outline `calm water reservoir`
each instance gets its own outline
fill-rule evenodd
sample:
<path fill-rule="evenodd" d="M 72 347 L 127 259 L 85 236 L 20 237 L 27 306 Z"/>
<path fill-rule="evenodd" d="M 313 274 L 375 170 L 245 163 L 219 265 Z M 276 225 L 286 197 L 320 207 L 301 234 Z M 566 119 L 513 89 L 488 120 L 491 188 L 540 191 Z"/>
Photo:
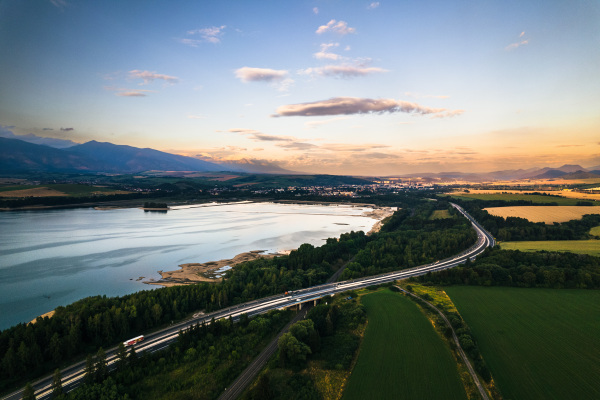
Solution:
<path fill-rule="evenodd" d="M 158 270 L 175 270 L 179 264 L 220 260 L 251 250 L 263 250 L 275 252 L 297 248 L 303 243 L 310 243 L 316 246 L 323 244 L 325 239 L 353 230 L 369 231 L 377 220 L 362 215 L 372 209 L 362 207 L 279 204 L 268 203 L 231 203 L 176 207 L 166 213 L 146 212 L 139 209 L 118 209 L 112 210 L 80 209 L 0 212 L 0 331 L 20 322 L 26 322 L 61 305 L 66 305 L 84 297 L 95 295 L 115 296 L 156 288 L 136 280 L 140 277 L 159 279 Z"/>

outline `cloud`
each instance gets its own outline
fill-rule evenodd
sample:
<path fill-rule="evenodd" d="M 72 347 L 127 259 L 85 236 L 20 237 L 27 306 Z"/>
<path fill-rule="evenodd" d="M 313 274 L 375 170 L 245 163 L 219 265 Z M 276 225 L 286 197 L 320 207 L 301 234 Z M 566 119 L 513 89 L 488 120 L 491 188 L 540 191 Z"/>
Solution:
<path fill-rule="evenodd" d="M 62 128 L 61 126 L 60 130 L 63 131 L 72 131 L 75 129 L 71 127 L 67 128 Z"/>
<path fill-rule="evenodd" d="M 148 71 L 133 70 L 129 72 L 129 77 L 135 79 L 139 78 L 143 80 L 143 84 L 148 84 L 156 80 L 163 80 L 166 82 L 173 84 L 178 82 L 178 78 L 171 76 Z"/>
<path fill-rule="evenodd" d="M 264 148 L 253 148 L 252 151 L 264 151 Z"/>
<path fill-rule="evenodd" d="M 318 7 L 314 7 L 312 10 L 315 15 L 318 15 L 319 14 L 319 10 Z"/>
<path fill-rule="evenodd" d="M 117 96 L 126 97 L 145 97 L 147 96 L 146 92 L 150 92 L 151 91 L 143 90 L 131 90 L 129 91 L 120 91 L 116 93 Z"/>
<path fill-rule="evenodd" d="M 432 108 L 420 105 L 415 103 L 392 99 L 377 99 L 346 97 L 337 97 L 326 100 L 304 103 L 279 106 L 274 117 L 289 116 L 315 116 L 338 115 L 369 114 L 396 113 L 400 112 L 405 113 L 425 115 L 430 114 L 437 114 L 447 112 L 448 116 L 459 115 L 464 111 L 460 110 L 454 111 L 449 111 L 443 108 Z"/>
<path fill-rule="evenodd" d="M 378 73 L 387 72 L 387 70 L 376 67 L 367 67 L 343 65 L 328 65 L 328 66 L 313 68 L 308 68 L 304 70 L 300 70 L 299 73 L 309 75 L 329 76 L 345 78 L 350 78 L 366 76 L 371 74 Z"/>
<path fill-rule="evenodd" d="M 341 56 L 337 54 L 328 51 L 330 48 L 339 46 L 339 43 L 325 43 L 321 44 L 321 50 L 318 52 L 313 54 L 314 57 L 318 59 L 322 59 L 337 60 L 341 58 Z"/>
<path fill-rule="evenodd" d="M 277 70 L 265 68 L 259 68 L 243 67 L 236 70 L 235 73 L 236 77 L 243 82 L 266 82 L 271 84 L 280 91 L 287 91 L 294 82 L 294 79 L 288 78 L 289 72 L 286 70 Z"/>
<path fill-rule="evenodd" d="M 379 7 L 380 3 L 378 2 L 372 2 L 372 4 L 371 2 L 367 8 L 368 9 L 374 9 Z"/>
<path fill-rule="evenodd" d="M 448 118 L 457 116 L 461 115 L 466 111 L 464 110 L 451 110 L 453 111 L 448 111 L 436 114 L 430 118 Z"/>
<path fill-rule="evenodd" d="M 530 42 L 529 41 L 528 39 L 523 39 L 525 35 L 525 33 L 524 31 L 519 34 L 519 38 L 520 40 L 505 47 L 506 48 L 504 49 L 508 51 L 513 50 L 521 46 L 526 45 Z"/>
<path fill-rule="evenodd" d="M 284 149 L 288 150 L 292 150 L 305 151 L 317 149 L 320 147 L 318 146 L 310 143 L 302 142 L 290 142 L 286 143 L 278 144 L 277 146 Z"/>
<path fill-rule="evenodd" d="M 251 139 L 255 141 L 278 142 L 291 142 L 297 139 L 285 136 L 278 136 L 265 134 L 259 131 L 248 129 L 229 129 L 228 132 L 234 133 L 238 133 L 243 135 L 247 135 Z"/>
<path fill-rule="evenodd" d="M 337 117 L 325 120 L 315 121 L 306 122 L 305 125 L 306 126 L 310 128 L 315 128 L 315 127 L 323 125 L 342 120 L 346 120 L 350 118 L 348 117 Z"/>
<path fill-rule="evenodd" d="M 339 22 L 332 18 L 326 25 L 321 25 L 316 31 L 317 34 L 321 34 L 329 32 L 338 33 L 336 34 L 344 35 L 352 33 L 355 33 L 356 29 L 354 28 L 348 27 L 346 21 L 339 21 Z"/>
<path fill-rule="evenodd" d="M 50 0 L 50 3 L 56 7 L 60 9 L 64 9 L 67 5 L 67 2 L 64 0 Z"/>
<path fill-rule="evenodd" d="M 187 33 L 189 35 L 199 35 L 201 39 L 178 39 L 181 43 L 189 45 L 193 47 L 197 47 L 201 43 L 206 42 L 215 44 L 221 42 L 221 38 L 224 34 L 223 30 L 227 27 L 223 25 L 219 27 L 213 26 L 211 27 L 192 30 L 188 30 Z"/>
<path fill-rule="evenodd" d="M 326 144 L 321 146 L 321 148 L 331 151 L 336 152 L 363 152 L 371 149 L 386 148 L 390 147 L 389 145 L 375 144 Z"/>
<path fill-rule="evenodd" d="M 281 81 L 285 79 L 288 75 L 288 71 L 284 70 L 278 70 L 263 68 L 259 68 L 243 67 L 236 70 L 235 74 L 237 78 L 244 82 L 272 82 Z"/>
<path fill-rule="evenodd" d="M 52 131 L 55 129 L 51 128 L 44 128 L 41 130 L 46 131 Z"/>

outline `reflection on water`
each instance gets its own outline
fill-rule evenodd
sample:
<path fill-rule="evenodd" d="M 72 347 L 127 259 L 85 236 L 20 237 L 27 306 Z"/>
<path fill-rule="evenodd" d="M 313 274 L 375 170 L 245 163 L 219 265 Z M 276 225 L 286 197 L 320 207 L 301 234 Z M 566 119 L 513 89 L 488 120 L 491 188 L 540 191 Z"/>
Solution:
<path fill-rule="evenodd" d="M 166 213 L 144 212 L 139 209 L 125 209 L 105 210 L 85 209 L 0 212 L 0 325 L 1 330 L 20 322 L 26 322 L 61 305 L 65 305 L 82 298 L 98 294 L 113 296 L 154 289 L 135 279 L 142 276 L 159 280 L 158 270 L 174 270 L 179 264 L 195 262 L 199 263 L 229 258 L 250 250 L 282 251 L 297 248 L 301 243 L 322 244 L 326 238 L 335 237 L 352 230 L 368 231 L 376 221 L 361 215 L 368 209 L 355 207 L 258 203 L 229 204 L 176 207 Z"/>

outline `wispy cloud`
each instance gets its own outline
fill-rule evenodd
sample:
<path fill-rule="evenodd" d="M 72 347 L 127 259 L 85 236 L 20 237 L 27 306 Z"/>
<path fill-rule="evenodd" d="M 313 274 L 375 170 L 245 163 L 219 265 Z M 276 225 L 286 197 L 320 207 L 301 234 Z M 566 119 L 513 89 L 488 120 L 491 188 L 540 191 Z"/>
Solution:
<path fill-rule="evenodd" d="M 66 128 L 62 128 L 61 126 L 60 130 L 63 131 L 72 131 L 75 129 L 71 127 Z"/>
<path fill-rule="evenodd" d="M 415 103 L 392 99 L 377 99 L 346 97 L 337 97 L 326 100 L 304 103 L 279 106 L 274 117 L 291 116 L 315 116 L 338 115 L 369 114 L 397 113 L 399 112 L 404 113 L 424 115 L 433 114 L 440 114 L 444 117 L 449 116 L 459 115 L 464 111 L 460 110 L 452 111 L 442 108 L 432 108 L 420 105 Z"/>
<path fill-rule="evenodd" d="M 322 43 L 324 44 L 320 44 L 321 48 L 319 52 L 313 54 L 314 58 L 320 59 L 339 60 L 341 57 L 340 55 L 330 52 L 329 53 L 329 49 L 340 46 L 339 45 L 339 43 Z"/>
<path fill-rule="evenodd" d="M 56 7 L 60 9 L 64 9 L 67 5 L 67 2 L 64 0 L 50 0 L 50 3 Z"/>
<path fill-rule="evenodd" d="M 319 10 L 318 7 L 314 7 L 312 10 L 315 15 L 318 15 L 319 14 Z"/>
<path fill-rule="evenodd" d="M 243 67 L 236 70 L 235 73 L 236 77 L 243 82 L 265 82 L 274 85 L 278 90 L 283 91 L 287 90 L 295 82 L 290 78 L 288 78 L 289 74 L 288 70 L 277 70 L 265 68 L 259 68 Z"/>
<path fill-rule="evenodd" d="M 347 22 L 343 21 L 336 21 L 335 19 L 331 19 L 326 25 L 320 25 L 316 31 L 317 34 L 322 34 L 332 32 L 341 35 L 351 34 L 356 32 L 356 28 L 348 27 Z"/>
<path fill-rule="evenodd" d="M 134 90 L 120 89 L 115 93 L 117 96 L 124 97 L 145 97 L 148 95 L 145 93 L 151 93 L 156 91 L 146 90 Z"/>
<path fill-rule="evenodd" d="M 162 80 L 168 83 L 173 84 L 179 81 L 177 77 L 167 75 L 163 74 L 159 74 L 154 72 L 137 70 L 133 70 L 128 72 L 131 79 L 142 79 L 144 85 L 152 82 L 156 80 Z"/>
<path fill-rule="evenodd" d="M 360 77 L 376 73 L 380 73 L 387 72 L 387 70 L 376 67 L 367 67 L 343 65 L 328 65 L 323 67 L 309 68 L 299 71 L 300 74 L 312 75 L 327 76 L 346 78 Z"/>
<path fill-rule="evenodd" d="M 211 43 L 216 44 L 221 42 L 221 38 L 224 33 L 225 25 L 220 26 L 215 26 L 186 31 L 187 35 L 192 36 L 192 38 L 185 38 L 177 39 L 179 42 L 193 47 L 198 47 L 199 44 L 204 43 Z"/>
<path fill-rule="evenodd" d="M 451 110 L 453 111 L 449 111 L 438 113 L 432 116 L 431 118 L 449 118 L 461 115 L 466 111 L 464 110 Z"/>
<path fill-rule="evenodd" d="M 314 121 L 310 121 L 305 123 L 305 126 L 309 128 L 315 128 L 315 127 L 324 125 L 343 120 L 346 120 L 350 118 L 348 117 L 334 117 L 336 118 L 331 118 L 326 120 Z"/>
<path fill-rule="evenodd" d="M 374 9 L 379 7 L 380 5 L 380 3 L 378 2 L 374 2 L 370 3 L 367 7 L 367 9 Z"/>
<path fill-rule="evenodd" d="M 526 45 L 530 42 L 529 41 L 528 39 L 524 39 L 525 33 L 524 31 L 519 34 L 519 39 L 517 42 L 510 44 L 504 48 L 508 51 L 513 50 L 521 46 Z"/>

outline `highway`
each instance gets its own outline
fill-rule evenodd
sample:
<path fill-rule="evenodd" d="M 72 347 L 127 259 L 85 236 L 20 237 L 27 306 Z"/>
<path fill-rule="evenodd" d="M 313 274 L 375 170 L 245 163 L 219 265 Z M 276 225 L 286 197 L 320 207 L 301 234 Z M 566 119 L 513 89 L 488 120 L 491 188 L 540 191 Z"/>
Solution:
<path fill-rule="evenodd" d="M 315 301 L 323 297 L 347 291 L 394 281 L 454 267 L 478 256 L 488 247 L 494 247 L 495 241 L 491 234 L 483 229 L 471 216 L 458 205 L 451 203 L 453 207 L 470 220 L 477 233 L 477 242 L 467 250 L 452 257 L 433 263 L 389 273 L 352 280 L 323 284 L 291 292 L 286 295 L 282 294 L 252 301 L 186 320 L 156 332 L 146 335 L 144 341 L 135 345 L 136 353 L 147 352 L 155 352 L 163 349 L 176 341 L 180 330 L 184 330 L 197 323 L 209 323 L 212 318 L 218 319 L 231 317 L 235 319 L 242 314 L 246 314 L 250 317 L 276 309 L 282 309 Z M 85 374 L 85 360 L 66 368 L 61 371 L 63 390 L 67 392 L 80 385 L 83 381 Z M 49 375 L 32 384 L 37 399 L 51 399 L 52 375 Z M 106 350 L 106 358 L 109 369 L 113 368 L 117 359 L 116 355 L 117 347 Z M 3 400 L 15 400 L 22 398 L 22 389 L 3 398 Z"/>

